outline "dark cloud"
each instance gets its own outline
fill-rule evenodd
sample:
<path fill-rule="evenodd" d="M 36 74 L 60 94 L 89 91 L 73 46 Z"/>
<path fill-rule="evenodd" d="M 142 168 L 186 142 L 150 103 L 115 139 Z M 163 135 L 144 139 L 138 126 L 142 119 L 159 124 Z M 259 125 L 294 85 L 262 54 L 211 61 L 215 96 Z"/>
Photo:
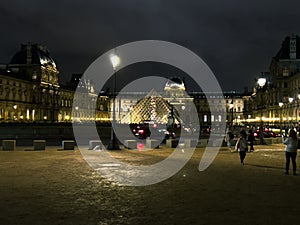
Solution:
<path fill-rule="evenodd" d="M 172 0 L 153 0 L 145 1 L 135 0 L 87 1 L 72 0 L 56 1 L 29 1 L 8 1 L 0 5 L 1 36 L 0 47 L 0 61 L 7 64 L 14 53 L 18 49 L 20 43 L 29 42 L 37 42 L 45 45 L 49 48 L 59 67 L 62 81 L 67 81 L 73 73 L 83 72 L 94 59 L 106 51 L 118 45 L 133 41 L 147 39 L 156 39 L 170 41 L 180 44 L 190 49 L 202 57 L 215 73 L 223 89 L 227 90 L 234 89 L 243 90 L 243 86 L 251 86 L 255 77 L 262 71 L 268 70 L 271 59 L 277 52 L 284 37 L 292 33 L 300 34 L 298 23 L 300 16 L 299 12 L 300 2 L 296 1 L 276 1 L 272 0 L 262 1 L 255 0 L 251 1 L 220 1 L 215 0 L 207 1 L 192 0 L 188 1 Z"/>

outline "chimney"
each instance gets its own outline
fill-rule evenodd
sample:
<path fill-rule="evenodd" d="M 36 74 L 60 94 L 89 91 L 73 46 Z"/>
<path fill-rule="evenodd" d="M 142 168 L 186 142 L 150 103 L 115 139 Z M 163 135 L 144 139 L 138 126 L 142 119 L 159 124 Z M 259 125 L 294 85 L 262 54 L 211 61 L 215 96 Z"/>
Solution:
<path fill-rule="evenodd" d="M 296 46 L 297 48 L 296 43 L 296 37 L 295 35 L 291 35 L 290 37 L 289 48 L 289 53 L 290 59 L 296 59 Z"/>
<path fill-rule="evenodd" d="M 27 43 L 26 46 L 26 64 L 32 64 L 32 47 L 30 43 Z"/>

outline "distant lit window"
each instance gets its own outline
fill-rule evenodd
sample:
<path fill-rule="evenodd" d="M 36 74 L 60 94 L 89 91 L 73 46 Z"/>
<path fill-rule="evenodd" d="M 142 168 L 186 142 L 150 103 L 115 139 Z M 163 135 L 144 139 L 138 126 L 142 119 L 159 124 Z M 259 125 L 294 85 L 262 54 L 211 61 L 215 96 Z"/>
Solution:
<path fill-rule="evenodd" d="M 214 122 L 214 118 L 215 119 L 213 114 L 212 116 L 211 114 L 211 122 Z"/>
<path fill-rule="evenodd" d="M 204 122 L 207 122 L 207 115 L 204 115 Z"/>
<path fill-rule="evenodd" d="M 289 76 L 289 70 L 286 68 L 284 68 L 282 72 L 283 76 Z"/>
<path fill-rule="evenodd" d="M 222 116 L 220 115 L 218 115 L 218 121 L 221 122 L 222 118 Z"/>

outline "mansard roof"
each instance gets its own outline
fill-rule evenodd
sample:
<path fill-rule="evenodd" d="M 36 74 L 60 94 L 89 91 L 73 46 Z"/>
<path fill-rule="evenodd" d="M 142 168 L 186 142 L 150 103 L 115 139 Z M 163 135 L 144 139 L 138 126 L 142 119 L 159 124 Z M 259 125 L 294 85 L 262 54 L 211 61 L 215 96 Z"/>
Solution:
<path fill-rule="evenodd" d="M 10 64 L 29 64 L 48 65 L 52 66 L 56 69 L 56 65 L 53 59 L 51 58 L 49 50 L 45 47 L 41 45 L 37 44 L 28 43 L 26 44 L 22 44 L 21 46 L 21 50 L 16 53 L 15 53 L 10 62 Z"/>
<path fill-rule="evenodd" d="M 280 49 L 274 58 L 277 60 L 291 59 L 290 56 L 290 42 L 291 38 L 295 38 L 296 40 L 296 59 L 300 59 L 300 37 L 297 35 L 289 35 L 291 36 L 287 36 L 283 41 Z"/>

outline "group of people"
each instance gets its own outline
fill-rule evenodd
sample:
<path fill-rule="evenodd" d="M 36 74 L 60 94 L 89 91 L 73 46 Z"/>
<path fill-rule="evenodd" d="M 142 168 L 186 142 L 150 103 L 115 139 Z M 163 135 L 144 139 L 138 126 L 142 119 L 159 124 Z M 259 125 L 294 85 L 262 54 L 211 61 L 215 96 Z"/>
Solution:
<path fill-rule="evenodd" d="M 298 142 L 297 134 L 295 130 L 291 129 L 289 132 L 288 137 L 284 136 L 283 137 L 283 142 L 286 146 L 285 153 L 286 159 L 285 174 L 289 174 L 290 161 L 292 161 L 293 169 L 293 175 L 297 175 L 296 170 L 296 158 L 297 154 Z M 241 165 L 244 165 L 244 161 L 246 156 L 246 152 L 249 151 L 254 151 L 254 147 L 253 146 L 255 139 L 253 131 L 250 128 L 248 135 L 247 134 L 245 130 L 241 130 L 240 133 L 239 137 L 235 145 L 235 151 L 236 149 L 239 153 Z M 227 132 L 226 138 L 227 144 L 230 149 L 231 147 L 232 149 L 234 136 L 231 131 Z M 248 146 L 250 146 L 250 148 L 248 151 Z"/>
<path fill-rule="evenodd" d="M 244 137 L 247 141 L 247 143 L 248 143 L 250 147 L 249 151 L 253 152 L 254 150 L 254 143 L 255 139 L 253 131 L 250 128 L 248 136 L 245 131 L 246 130 L 242 130 L 240 133 L 240 135 Z M 227 145 L 230 149 L 234 147 L 234 134 L 230 131 L 228 131 L 226 135 L 225 140 L 227 143 Z"/>

